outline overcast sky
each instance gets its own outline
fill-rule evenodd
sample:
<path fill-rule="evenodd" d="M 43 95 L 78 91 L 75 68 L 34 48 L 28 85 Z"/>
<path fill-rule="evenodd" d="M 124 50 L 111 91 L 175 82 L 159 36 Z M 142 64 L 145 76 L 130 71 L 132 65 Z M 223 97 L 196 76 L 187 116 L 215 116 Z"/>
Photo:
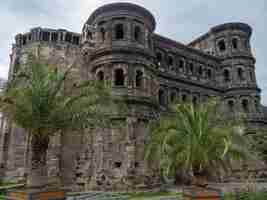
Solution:
<path fill-rule="evenodd" d="M 145 7 L 152 12 L 156 19 L 157 23 L 156 32 L 180 42 L 187 43 L 202 34 L 208 31 L 211 27 L 222 23 L 239 21 L 247 23 L 252 26 L 253 30 L 252 41 L 253 52 L 257 60 L 256 67 L 256 73 L 259 87 L 262 89 L 262 102 L 267 106 L 267 68 L 267 39 L 267 0 L 129 0 L 128 2 L 136 3 Z M 124 2 L 126 1 L 102 0 L 0 0 L 0 17 L 1 21 L 0 42 L 0 77 L 5 78 L 7 77 L 9 61 L 9 55 L 14 38 L 17 33 L 22 33 L 27 31 L 31 28 L 38 26 L 52 28 L 64 28 L 76 32 L 81 32 L 82 26 L 92 12 L 101 5 L 114 2 Z"/>

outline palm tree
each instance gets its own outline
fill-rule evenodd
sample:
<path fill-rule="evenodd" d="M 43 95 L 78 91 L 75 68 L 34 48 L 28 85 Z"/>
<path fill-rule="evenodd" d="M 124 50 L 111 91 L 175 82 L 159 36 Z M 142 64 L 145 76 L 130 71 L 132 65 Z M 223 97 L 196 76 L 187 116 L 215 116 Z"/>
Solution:
<path fill-rule="evenodd" d="M 39 62 L 31 56 L 29 56 L 29 62 L 24 66 L 20 66 L 18 71 L 8 83 L 0 99 L 0 110 L 7 118 L 11 122 L 17 126 L 22 127 L 26 132 L 30 138 L 31 155 L 30 162 L 30 172 L 28 176 L 27 185 L 30 187 L 36 187 L 46 185 L 48 180 L 46 165 L 46 159 L 50 136 L 57 134 L 63 134 L 72 131 L 81 131 L 87 128 L 91 128 L 99 125 L 103 126 L 107 123 L 106 117 L 107 109 L 111 106 L 112 100 L 109 89 L 105 84 L 94 81 L 82 81 L 76 82 L 72 81 L 70 77 L 73 66 L 69 67 L 65 72 L 59 72 L 56 68 Z"/>
<path fill-rule="evenodd" d="M 146 160 L 151 164 L 155 165 L 156 162 L 164 177 L 176 177 L 182 170 L 184 177 L 190 180 L 183 180 L 192 182 L 196 176 L 200 175 L 205 176 L 209 175 L 217 170 L 223 170 L 227 172 L 231 169 L 231 164 L 233 160 L 238 161 L 248 158 L 249 152 L 246 147 L 248 142 L 241 132 L 243 129 L 241 120 L 229 120 L 221 115 L 218 111 L 217 106 L 215 101 L 214 101 L 195 106 L 192 104 L 177 104 L 171 107 L 171 112 L 162 115 L 159 121 L 152 123 L 150 127 L 150 133 L 148 137 L 148 144 L 146 147 Z"/>

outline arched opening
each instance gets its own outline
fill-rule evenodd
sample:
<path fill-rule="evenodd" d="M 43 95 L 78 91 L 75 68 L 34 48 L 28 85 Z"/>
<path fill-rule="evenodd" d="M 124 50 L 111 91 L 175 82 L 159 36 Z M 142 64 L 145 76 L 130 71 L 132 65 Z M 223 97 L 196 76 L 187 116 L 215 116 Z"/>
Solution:
<path fill-rule="evenodd" d="M 228 101 L 228 108 L 230 112 L 233 112 L 234 110 L 234 102 L 235 101 L 232 100 Z"/>
<path fill-rule="evenodd" d="M 173 57 L 172 56 L 168 56 L 168 64 L 169 66 L 173 66 L 174 62 Z"/>
<path fill-rule="evenodd" d="M 201 76 L 203 75 L 203 69 L 201 65 L 200 64 L 198 72 L 200 77 Z"/>
<path fill-rule="evenodd" d="M 219 50 L 221 51 L 221 52 L 226 50 L 225 40 L 224 42 L 224 40 L 220 40 L 218 43 Z"/>
<path fill-rule="evenodd" d="M 248 104 L 248 100 L 247 99 L 243 99 L 242 102 L 242 107 L 244 112 L 248 112 L 249 110 Z"/>
<path fill-rule="evenodd" d="M 86 38 L 88 40 L 92 40 L 93 39 L 92 32 L 91 31 L 87 31 Z"/>
<path fill-rule="evenodd" d="M 114 82 L 115 86 L 124 86 L 124 80 L 125 82 L 124 78 L 125 80 L 124 73 L 123 69 L 116 69 L 115 72 L 115 84 Z"/>
<path fill-rule="evenodd" d="M 207 71 L 207 75 L 208 79 L 211 79 L 212 75 L 212 73 L 211 69 L 208 69 Z"/>
<path fill-rule="evenodd" d="M 57 32 L 53 32 L 51 38 L 52 41 L 55 42 L 58 40 L 58 33 Z"/>
<path fill-rule="evenodd" d="M 124 39 L 124 28 L 123 24 L 117 24 L 115 27 L 115 37 L 117 40 Z"/>
<path fill-rule="evenodd" d="M 239 80 L 244 80 L 244 72 L 242 68 L 238 68 L 238 76 Z"/>
<path fill-rule="evenodd" d="M 43 32 L 43 41 L 49 41 L 50 37 L 50 32 Z"/>
<path fill-rule="evenodd" d="M 195 95 L 192 100 L 193 105 L 196 106 L 197 106 L 198 102 L 198 99 Z"/>
<path fill-rule="evenodd" d="M 158 93 L 158 100 L 160 105 L 164 106 L 165 104 L 165 95 L 163 90 L 161 88 Z"/>
<path fill-rule="evenodd" d="M 182 102 L 184 102 L 184 104 L 187 100 L 187 96 L 188 95 L 184 94 L 182 96 Z"/>
<path fill-rule="evenodd" d="M 230 80 L 230 74 L 229 70 L 225 69 L 223 73 L 224 78 L 224 82 L 229 82 Z"/>
<path fill-rule="evenodd" d="M 143 87 L 143 72 L 141 70 L 137 70 L 136 73 L 136 87 Z"/>
<path fill-rule="evenodd" d="M 67 33 L 65 37 L 65 41 L 67 42 L 71 42 L 72 38 L 72 35 L 69 33 Z"/>
<path fill-rule="evenodd" d="M 160 64 L 161 64 L 162 60 L 162 54 L 159 52 L 157 52 L 156 55 L 157 63 Z"/>
<path fill-rule="evenodd" d="M 134 31 L 134 37 L 135 41 L 141 42 L 141 28 L 139 26 L 135 26 Z"/>
<path fill-rule="evenodd" d="M 238 49 L 238 39 L 237 38 L 233 38 L 232 41 L 232 46 L 234 49 Z"/>
<path fill-rule="evenodd" d="M 173 104 L 176 100 L 176 93 L 175 92 L 171 92 L 170 97 L 171 104 L 172 102 Z"/>
<path fill-rule="evenodd" d="M 99 71 L 97 74 L 97 80 L 99 81 L 103 81 L 104 79 L 104 72 L 103 71 Z"/>
<path fill-rule="evenodd" d="M 189 73 L 193 74 L 194 68 L 194 67 L 193 63 L 190 63 L 189 66 Z"/>
<path fill-rule="evenodd" d="M 184 61 L 183 60 L 179 60 L 179 67 L 182 72 L 184 69 Z"/>
<path fill-rule="evenodd" d="M 105 41 L 105 37 L 106 33 L 104 28 L 102 27 L 100 30 L 101 36 L 101 40 L 104 41 Z"/>
<path fill-rule="evenodd" d="M 253 73 L 254 72 L 250 71 L 250 80 L 253 81 L 254 81 L 254 78 Z"/>

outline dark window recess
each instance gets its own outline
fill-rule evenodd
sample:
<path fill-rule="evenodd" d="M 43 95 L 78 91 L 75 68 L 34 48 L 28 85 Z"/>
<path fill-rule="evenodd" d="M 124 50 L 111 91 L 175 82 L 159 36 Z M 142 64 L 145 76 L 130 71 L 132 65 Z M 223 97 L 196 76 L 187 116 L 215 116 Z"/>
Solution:
<path fill-rule="evenodd" d="M 182 96 L 182 102 L 186 102 L 187 100 L 187 96 L 188 95 L 184 94 Z"/>
<path fill-rule="evenodd" d="M 238 39 L 237 38 L 233 38 L 232 41 L 232 45 L 234 49 L 238 49 Z"/>
<path fill-rule="evenodd" d="M 117 24 L 115 27 L 115 37 L 117 40 L 125 38 L 124 37 L 124 29 L 123 24 Z"/>
<path fill-rule="evenodd" d="M 169 66 L 173 66 L 174 63 L 173 58 L 174 57 L 170 56 L 168 58 L 168 64 Z"/>
<path fill-rule="evenodd" d="M 92 38 L 92 33 L 93 32 L 89 31 L 88 30 L 86 38 L 90 40 L 92 40 L 93 36 Z"/>
<path fill-rule="evenodd" d="M 199 74 L 201 77 L 203 73 L 203 69 L 202 66 L 199 66 Z"/>
<path fill-rule="evenodd" d="M 254 101 L 255 107 L 255 109 L 258 113 L 260 109 L 259 108 L 259 104 L 257 100 Z"/>
<path fill-rule="evenodd" d="M 66 42 L 71 42 L 72 38 L 72 35 L 69 33 L 67 33 L 65 39 Z"/>
<path fill-rule="evenodd" d="M 116 168 L 120 168 L 122 164 L 121 162 L 115 162 L 114 165 Z"/>
<path fill-rule="evenodd" d="M 105 37 L 106 33 L 104 28 L 102 27 L 100 30 L 101 36 L 101 40 L 104 41 L 105 41 Z"/>
<path fill-rule="evenodd" d="M 63 33 L 60 33 L 60 41 L 63 41 Z"/>
<path fill-rule="evenodd" d="M 224 40 L 220 40 L 218 43 L 219 50 L 221 51 L 225 51 L 226 49 L 225 41 Z"/>
<path fill-rule="evenodd" d="M 228 101 L 228 107 L 231 112 L 234 111 L 234 101 L 230 100 L 232 101 Z"/>
<path fill-rule="evenodd" d="M 249 111 L 248 106 L 248 101 L 249 100 L 246 99 L 242 100 L 242 107 L 244 111 L 244 112 L 248 112 Z"/>
<path fill-rule="evenodd" d="M 25 45 L 27 41 L 27 37 L 25 36 L 23 36 L 23 40 L 22 44 Z"/>
<path fill-rule="evenodd" d="M 43 41 L 49 41 L 50 36 L 50 32 L 43 32 L 43 39 L 42 37 Z"/>
<path fill-rule="evenodd" d="M 170 96 L 170 99 L 172 103 L 176 101 L 176 93 L 174 92 L 172 92 Z"/>
<path fill-rule="evenodd" d="M 58 34 L 54 32 L 54 34 L 53 32 L 51 38 L 52 40 L 52 41 L 56 42 L 58 39 Z"/>
<path fill-rule="evenodd" d="M 28 36 L 28 40 L 31 41 L 32 39 L 32 35 L 30 33 Z"/>
<path fill-rule="evenodd" d="M 238 68 L 238 76 L 239 80 L 244 80 L 244 72 L 242 68 Z"/>
<path fill-rule="evenodd" d="M 193 97 L 193 98 L 192 102 L 194 106 L 196 106 L 198 102 L 198 101 L 197 97 Z"/>
<path fill-rule="evenodd" d="M 138 168 L 139 167 L 139 163 L 137 162 L 135 162 L 134 165 L 135 168 Z"/>
<path fill-rule="evenodd" d="M 77 36 L 73 36 L 73 44 L 79 45 L 79 37 Z"/>
<path fill-rule="evenodd" d="M 208 79 L 211 79 L 212 75 L 212 73 L 211 69 L 208 69 L 207 71 L 207 75 Z"/>
<path fill-rule="evenodd" d="M 253 76 L 253 72 L 251 70 L 250 73 L 250 80 L 253 81 L 254 80 Z"/>
<path fill-rule="evenodd" d="M 143 85 L 143 72 L 139 70 L 137 70 L 136 73 L 136 87 L 142 87 Z"/>
<path fill-rule="evenodd" d="M 190 63 L 189 66 L 189 71 L 192 75 L 193 73 L 194 67 L 193 63 Z"/>
<path fill-rule="evenodd" d="M 165 105 L 165 98 L 164 91 L 160 89 L 158 95 L 158 100 L 160 105 Z"/>
<path fill-rule="evenodd" d="M 156 55 L 157 62 L 160 63 L 162 62 L 162 54 L 159 52 L 157 52 Z"/>
<path fill-rule="evenodd" d="M 136 26 L 134 30 L 134 39 L 139 42 L 141 42 L 141 28 L 138 26 Z"/>
<path fill-rule="evenodd" d="M 103 71 L 99 71 L 97 74 L 97 80 L 99 81 L 103 81 L 104 79 L 104 72 Z"/>
<path fill-rule="evenodd" d="M 224 82 L 229 82 L 230 80 L 230 75 L 229 70 L 224 70 L 224 74 L 223 72 L 224 78 Z"/>
<path fill-rule="evenodd" d="M 179 67 L 182 71 L 184 68 L 184 62 L 185 61 L 181 60 L 179 62 Z"/>
<path fill-rule="evenodd" d="M 124 86 L 124 71 L 121 69 L 116 69 L 115 72 L 115 86 Z"/>

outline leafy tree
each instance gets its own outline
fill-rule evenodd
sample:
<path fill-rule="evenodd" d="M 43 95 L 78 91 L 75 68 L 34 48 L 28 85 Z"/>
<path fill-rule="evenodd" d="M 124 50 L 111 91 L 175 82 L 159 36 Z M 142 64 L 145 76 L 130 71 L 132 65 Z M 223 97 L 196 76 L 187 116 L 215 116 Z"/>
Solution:
<path fill-rule="evenodd" d="M 40 63 L 33 57 L 29 55 L 29 61 L 24 66 L 20 66 L 19 70 L 7 84 L 0 99 L 0 110 L 7 118 L 11 123 L 24 129 L 30 138 L 31 153 L 30 164 L 30 172 L 28 176 L 28 186 L 32 187 L 37 186 L 42 186 L 47 184 L 47 180 L 46 159 L 50 136 L 57 134 L 67 134 L 68 132 L 81 131 L 87 128 L 92 128 L 96 126 L 104 126 L 107 121 L 106 115 L 112 106 L 113 101 L 110 95 L 109 87 L 101 82 L 91 81 L 73 81 L 71 78 L 72 65 L 64 72 L 60 72 L 55 67 Z"/>
<path fill-rule="evenodd" d="M 243 129 L 242 122 L 239 120 L 230 120 L 222 116 L 218 111 L 216 101 L 210 101 L 212 102 L 205 103 L 195 106 L 192 104 L 177 104 L 173 106 L 168 114 L 162 114 L 159 121 L 153 122 L 150 127 L 150 133 L 148 139 L 148 144 L 146 148 L 146 159 L 149 163 L 154 165 L 158 162 L 158 167 L 161 171 L 164 177 L 176 177 L 177 182 L 179 177 L 183 176 L 183 181 L 191 183 L 194 178 L 199 175 L 208 177 L 213 172 L 223 170 L 227 172 L 231 169 L 232 161 L 240 161 L 248 158 L 250 154 L 246 147 L 248 143 L 247 139 L 241 134 Z M 183 172 L 181 176 L 181 171 Z"/>

